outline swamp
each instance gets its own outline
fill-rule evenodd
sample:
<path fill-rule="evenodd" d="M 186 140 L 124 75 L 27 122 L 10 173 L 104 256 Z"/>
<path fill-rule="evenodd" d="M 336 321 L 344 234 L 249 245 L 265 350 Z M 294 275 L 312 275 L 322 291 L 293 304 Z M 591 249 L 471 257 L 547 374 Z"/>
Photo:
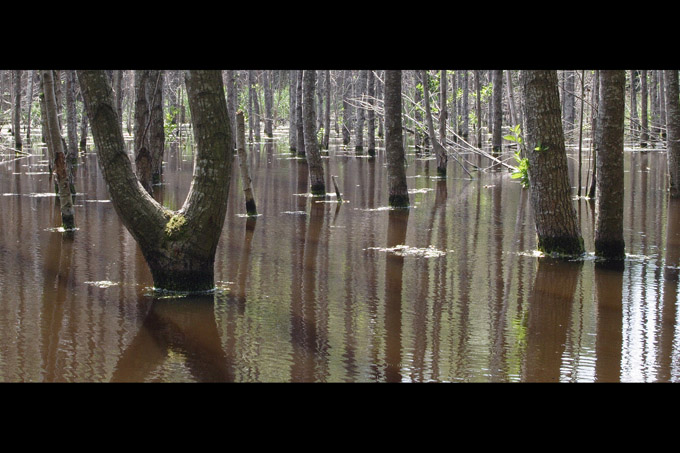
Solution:
<path fill-rule="evenodd" d="M 621 70 L 619 82 L 604 71 L 543 71 L 558 95 L 561 145 L 531 142 L 539 133 L 524 110 L 532 102 L 530 77 L 520 71 L 454 70 L 411 71 L 351 70 L 264 70 L 212 71 L 55 71 L 1 70 L 0 79 L 0 382 L 296 382 L 349 383 L 680 382 L 679 318 L 680 198 L 673 196 L 674 110 L 665 106 L 678 103 L 677 71 Z M 135 196 L 165 216 L 168 249 L 188 262 L 210 235 L 188 213 L 224 188 L 214 188 L 200 178 L 215 176 L 219 163 L 206 150 L 223 138 L 232 156 L 226 161 L 224 199 L 209 217 L 219 220 L 208 290 L 185 291 L 161 286 L 158 267 L 167 257 L 145 242 L 149 235 L 128 218 L 154 212 L 116 194 L 126 180 L 118 175 L 98 104 L 109 105 L 129 164 Z M 551 152 L 565 156 L 568 194 L 584 252 L 571 255 L 549 252 L 539 245 L 540 223 L 532 197 L 539 189 L 551 194 L 558 185 L 533 186 L 540 159 Z M 596 252 L 607 188 L 620 185 L 618 227 L 626 249 L 620 258 L 606 259 Z M 620 113 L 620 177 L 611 183 L 605 171 L 618 165 L 605 154 L 607 127 L 598 135 L 593 132 L 610 121 L 602 102 L 617 85 L 626 103 Z M 390 101 L 400 97 L 399 127 L 408 207 L 393 205 Z M 65 226 L 58 157 L 62 148 L 69 176 L 73 226 Z M 198 115 L 214 85 L 221 116 Z M 209 133 L 210 118 L 226 118 L 228 135 Z M 161 145 L 160 176 L 153 178 L 153 153 Z M 312 193 L 318 165 L 324 193 Z M 181 269 L 174 274 L 195 282 L 197 278 Z M 400 89 L 390 92 L 394 76 L 401 80 Z M 108 97 L 98 97 L 98 76 Z M 185 247 L 177 236 L 198 239 Z M 56 129 L 47 120 L 55 107 Z M 256 211 L 245 206 L 250 192 Z"/>

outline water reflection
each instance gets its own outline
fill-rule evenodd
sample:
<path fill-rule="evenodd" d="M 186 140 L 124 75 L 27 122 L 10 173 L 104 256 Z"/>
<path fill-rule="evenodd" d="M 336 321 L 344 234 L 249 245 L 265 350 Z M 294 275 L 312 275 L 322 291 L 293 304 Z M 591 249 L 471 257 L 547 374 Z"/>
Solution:
<path fill-rule="evenodd" d="M 283 144 L 267 142 L 250 146 L 249 160 L 260 217 L 247 219 L 236 165 L 215 267 L 218 291 L 210 297 L 163 299 L 149 293 L 152 280 L 139 248 L 115 214 L 93 153 L 85 153 L 78 168 L 77 230 L 71 238 L 53 229 L 59 222 L 58 203 L 41 154 L 0 163 L 0 295 L 0 381 L 98 382 L 225 381 L 248 382 L 560 382 L 680 381 L 678 314 L 678 289 L 680 204 L 668 200 L 664 175 L 666 160 L 662 153 L 626 153 L 624 230 L 627 256 L 620 269 L 605 268 L 590 257 L 567 263 L 537 257 L 529 194 L 503 172 L 479 173 L 473 180 L 452 160 L 447 180 L 433 178 L 433 160 L 426 154 L 408 156 L 407 175 L 412 205 L 407 211 L 388 209 L 383 149 L 372 160 L 334 144 L 323 160 L 326 176 L 336 175 L 345 202 L 337 204 L 334 193 L 322 199 L 308 196 L 309 174 L 306 162 L 289 154 Z M 181 206 L 190 187 L 193 155 L 186 144 L 170 146 L 162 185 L 154 186 L 155 196 L 171 209 Z M 576 200 L 587 250 L 593 250 L 594 202 Z"/>

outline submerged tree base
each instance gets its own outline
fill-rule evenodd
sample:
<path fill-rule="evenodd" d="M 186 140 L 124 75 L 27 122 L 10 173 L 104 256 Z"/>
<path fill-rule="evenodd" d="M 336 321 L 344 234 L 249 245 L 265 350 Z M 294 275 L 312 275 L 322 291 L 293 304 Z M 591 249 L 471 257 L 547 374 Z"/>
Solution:
<path fill-rule="evenodd" d="M 209 272 L 204 270 L 180 270 L 158 269 L 151 269 L 155 290 L 179 292 L 203 292 L 215 289 L 213 270 Z"/>
<path fill-rule="evenodd" d="M 625 243 L 621 240 L 595 240 L 595 254 L 598 259 L 611 260 L 625 260 Z"/>
<path fill-rule="evenodd" d="M 389 195 L 388 203 L 390 207 L 397 208 L 408 208 L 410 205 L 410 201 L 408 195 Z"/>
<path fill-rule="evenodd" d="M 538 243 L 538 250 L 543 253 L 555 257 L 577 257 L 583 255 L 585 252 L 584 246 L 582 238 L 566 237 L 550 237 L 546 238 L 539 238 Z"/>

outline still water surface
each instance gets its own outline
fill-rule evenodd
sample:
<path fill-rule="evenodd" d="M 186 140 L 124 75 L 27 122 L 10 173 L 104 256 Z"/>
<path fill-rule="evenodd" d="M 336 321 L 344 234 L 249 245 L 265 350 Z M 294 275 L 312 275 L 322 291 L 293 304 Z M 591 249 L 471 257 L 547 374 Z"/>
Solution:
<path fill-rule="evenodd" d="M 246 219 L 236 160 L 227 215 L 215 264 L 217 289 L 213 295 L 194 297 L 163 297 L 153 292 L 151 275 L 135 242 L 117 218 L 92 151 L 82 156 L 77 172 L 76 231 L 71 239 L 58 230 L 59 210 L 40 148 L 22 159 L 3 153 L 0 175 L 0 382 L 492 382 L 680 382 L 678 311 L 678 266 L 680 259 L 680 202 L 669 202 L 666 189 L 664 152 L 625 152 L 625 237 L 628 256 L 621 270 L 601 268 L 590 255 L 583 260 L 562 262 L 535 255 L 535 235 L 528 193 L 505 172 L 468 175 L 452 160 L 447 181 L 436 179 L 435 160 L 409 153 L 407 174 L 412 206 L 407 212 L 387 209 L 386 169 L 381 148 L 373 160 L 334 145 L 325 161 L 327 181 L 336 174 L 345 202 L 338 203 L 333 193 L 322 199 L 309 197 L 307 164 L 289 155 L 286 141 L 256 145 L 249 158 L 260 217 Z M 163 185 L 156 192 L 165 205 L 176 210 L 182 205 L 191 181 L 192 155 L 174 148 L 168 154 Z M 576 200 L 587 250 L 593 252 L 594 202 Z"/>

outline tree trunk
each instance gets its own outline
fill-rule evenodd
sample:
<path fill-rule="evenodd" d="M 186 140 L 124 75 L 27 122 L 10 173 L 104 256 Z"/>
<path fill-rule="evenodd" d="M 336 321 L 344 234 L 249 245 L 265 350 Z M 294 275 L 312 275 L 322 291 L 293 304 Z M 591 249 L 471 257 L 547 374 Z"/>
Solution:
<path fill-rule="evenodd" d="M 363 153 L 363 139 L 365 116 L 365 109 L 362 104 L 365 100 L 365 96 L 367 81 L 367 70 L 360 70 L 357 80 L 356 87 L 356 93 L 355 97 L 358 99 L 360 103 L 356 110 L 355 146 L 355 151 L 360 154 Z"/>
<path fill-rule="evenodd" d="M 497 158 L 501 158 L 502 153 L 502 76 L 503 70 L 492 70 L 493 96 L 492 102 L 493 106 L 493 117 L 492 140 L 492 155 Z M 497 171 L 501 169 L 501 166 L 496 166 Z"/>
<path fill-rule="evenodd" d="M 309 165 L 310 185 L 310 191 L 312 195 L 326 195 L 324 174 L 315 127 L 316 120 L 315 119 L 314 102 L 315 94 L 316 70 L 304 70 L 302 77 L 303 81 L 302 98 L 303 122 L 304 126 L 303 130 L 306 156 Z"/>
<path fill-rule="evenodd" d="M 351 104 L 349 103 L 351 80 L 351 70 L 345 70 L 343 74 L 343 97 L 342 102 L 343 110 L 342 131 L 343 145 L 348 146 L 350 143 L 350 137 L 352 125 L 352 113 Z"/>
<path fill-rule="evenodd" d="M 591 112 L 592 118 L 591 137 L 592 159 L 593 172 L 592 173 L 592 179 L 588 193 L 588 197 L 594 200 L 596 193 L 597 167 L 597 152 L 594 145 L 598 127 L 598 113 L 599 91 L 599 70 L 594 70 L 594 76 L 592 94 L 592 108 Z"/>
<path fill-rule="evenodd" d="M 236 119 L 235 121 L 237 98 L 237 93 L 235 81 L 234 70 L 225 70 L 226 81 L 227 101 L 229 119 L 230 123 L 230 128 L 232 131 L 236 131 Z M 234 142 L 233 147 L 236 148 L 237 146 L 236 142 Z"/>
<path fill-rule="evenodd" d="M 13 116 L 12 115 L 13 121 L 12 127 L 14 138 L 14 145 L 17 150 L 21 150 L 23 145 L 21 135 L 21 88 L 22 70 L 13 70 L 14 82 L 14 91 Z"/>
<path fill-rule="evenodd" d="M 437 161 L 437 177 L 446 177 L 447 164 L 448 158 L 446 150 L 439 141 L 436 135 L 431 112 L 428 75 L 426 70 L 420 71 L 424 89 L 423 91 L 423 95 L 425 107 L 425 113 L 428 130 L 430 141 L 434 149 Z"/>
<path fill-rule="evenodd" d="M 526 70 L 521 72 L 526 127 L 525 140 L 529 163 L 529 176 L 531 191 L 531 198 L 538 240 L 538 249 L 547 254 L 555 254 L 568 256 L 581 255 L 584 251 L 580 228 L 571 196 L 566 153 L 561 118 L 557 75 L 556 71 L 542 70 Z"/>
<path fill-rule="evenodd" d="M 514 92 L 512 82 L 512 76 L 510 70 L 506 70 L 505 75 L 506 83 L 505 83 L 510 111 L 510 116 L 513 126 L 520 124 L 516 111 L 515 103 L 514 98 Z"/>
<path fill-rule="evenodd" d="M 388 179 L 389 199 L 389 206 L 403 208 L 409 207 L 409 200 L 405 169 L 405 154 L 403 140 L 402 123 L 401 119 L 402 111 L 401 79 L 402 75 L 400 70 L 385 70 L 385 77 L 384 105 L 385 111 L 385 141 Z"/>
<path fill-rule="evenodd" d="M 666 98 L 667 134 L 667 149 L 668 169 L 670 177 L 670 198 L 680 198 L 680 113 L 678 79 L 678 70 L 665 70 Z"/>
<path fill-rule="evenodd" d="M 135 84 L 135 101 L 134 124 L 134 147 L 136 171 L 139 181 L 149 194 L 153 194 L 152 185 L 152 158 L 149 143 L 147 127 L 149 123 L 149 105 L 146 88 L 150 75 L 150 71 L 146 70 L 136 70 L 134 74 Z"/>
<path fill-rule="evenodd" d="M 595 253 L 598 257 L 614 260 L 620 260 L 625 257 L 623 231 L 623 210 L 624 188 L 623 149 L 625 98 L 625 70 L 602 70 L 600 74 L 601 80 L 600 91 L 598 129 L 595 146 L 597 150 L 598 158 L 597 164 L 598 168 L 595 238 Z"/>
<path fill-rule="evenodd" d="M 323 145 L 322 143 L 323 149 L 327 150 L 329 149 L 330 127 L 330 120 L 331 88 L 331 81 L 330 70 L 326 70 L 325 73 L 325 94 L 326 102 L 325 107 L 324 124 Z"/>
<path fill-rule="evenodd" d="M 649 136 L 648 109 L 648 105 L 649 93 L 647 81 L 647 70 L 641 70 L 640 79 L 641 77 L 641 97 L 640 102 L 641 114 L 640 112 L 641 120 L 640 143 L 640 148 L 646 148 L 648 144 Z"/>
<path fill-rule="evenodd" d="M 54 156 L 54 167 L 56 171 L 56 175 L 62 222 L 63 229 L 72 230 L 75 226 L 75 219 L 73 201 L 66 163 L 66 159 L 63 140 L 60 132 L 60 128 L 57 111 L 57 106 L 54 85 L 54 79 L 52 70 L 42 70 L 42 81 L 45 104 L 45 108 L 47 128 L 48 147 L 53 150 L 51 154 Z"/>
<path fill-rule="evenodd" d="M 475 78 L 475 86 L 476 96 L 475 101 L 477 122 L 476 123 L 476 145 L 478 148 L 482 148 L 482 122 L 481 99 L 481 70 L 474 70 Z"/>
<path fill-rule="evenodd" d="M 303 71 L 298 69 L 297 73 L 296 108 L 296 126 L 297 148 L 297 155 L 301 157 L 306 157 L 303 116 L 303 106 L 302 102 L 303 96 Z"/>
<path fill-rule="evenodd" d="M 78 152 L 77 124 L 76 105 L 76 87 L 77 83 L 75 79 L 75 71 L 71 70 L 65 70 L 66 82 L 66 112 L 67 134 L 67 159 L 72 163 L 76 161 Z"/>
<path fill-rule="evenodd" d="M 243 113 L 240 109 L 236 114 L 236 118 L 237 130 L 236 134 L 237 138 L 237 151 L 239 159 L 239 164 L 241 175 L 242 187 L 244 192 L 246 211 L 248 216 L 256 216 L 257 214 L 256 202 L 253 194 L 252 183 L 248 166 L 245 138 L 245 122 Z"/>
<path fill-rule="evenodd" d="M 31 143 L 31 118 L 32 106 L 34 91 L 34 70 L 30 70 L 28 78 L 27 97 L 27 107 L 26 130 L 26 143 L 30 145 Z"/>
<path fill-rule="evenodd" d="M 440 82 L 439 105 L 439 139 L 440 143 L 445 144 L 446 142 L 446 127 L 448 118 L 447 97 L 448 93 L 447 84 L 447 70 L 440 70 Z"/>
<path fill-rule="evenodd" d="M 172 211 L 157 203 L 139 184 L 127 155 L 112 92 L 104 71 L 78 70 L 78 76 L 82 89 L 102 172 L 114 207 L 121 220 L 138 244 L 150 268 L 155 288 L 177 291 L 205 291 L 214 289 L 214 259 L 226 212 L 233 154 L 231 146 L 233 140 L 228 119 L 226 100 L 220 71 L 186 71 L 186 85 L 197 151 L 194 162 L 193 180 L 185 202 L 180 211 Z"/>
<path fill-rule="evenodd" d="M 297 147 L 297 73 L 296 69 L 289 71 L 289 150 L 296 153 Z"/>
<path fill-rule="evenodd" d="M 375 112 L 374 108 L 375 104 L 375 77 L 373 69 L 368 71 L 367 88 L 367 102 L 371 105 L 367 110 L 367 152 L 370 157 L 375 157 Z"/>
<path fill-rule="evenodd" d="M 263 73 L 264 97 L 265 110 L 264 129 L 265 136 L 269 139 L 273 139 L 273 90 L 270 81 L 270 70 L 264 70 Z"/>
<path fill-rule="evenodd" d="M 151 157 L 151 180 L 152 184 L 160 184 L 162 179 L 162 163 L 164 154 L 165 138 L 163 100 L 164 74 L 162 70 L 155 70 L 150 71 L 146 86 L 149 112 L 148 139 L 149 149 Z"/>

